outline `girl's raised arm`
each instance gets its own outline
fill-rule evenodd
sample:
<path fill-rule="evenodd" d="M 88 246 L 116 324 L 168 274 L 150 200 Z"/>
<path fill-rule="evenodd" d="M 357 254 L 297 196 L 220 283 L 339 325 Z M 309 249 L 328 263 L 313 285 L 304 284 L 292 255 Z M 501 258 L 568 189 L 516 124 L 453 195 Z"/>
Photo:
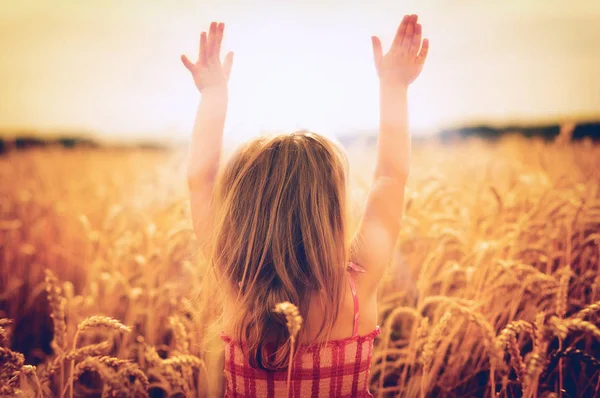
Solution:
<path fill-rule="evenodd" d="M 224 24 L 213 22 L 210 26 L 209 33 L 201 32 L 198 60 L 193 64 L 185 55 L 180 56 L 183 64 L 191 73 L 195 84 L 201 95 L 194 125 L 187 170 L 187 179 L 190 192 L 191 211 L 193 224 L 202 251 L 209 249 L 205 246 L 209 241 L 209 236 L 211 229 L 211 210 L 210 206 L 215 178 L 219 165 L 222 146 L 222 139 L 228 103 L 228 82 L 233 60 L 233 52 L 228 53 L 222 64 L 220 58 L 220 52 L 224 29 Z"/>
<path fill-rule="evenodd" d="M 421 73 L 429 47 L 428 39 L 422 40 L 421 25 L 417 23 L 417 15 L 405 15 L 398 29 L 389 52 L 383 55 L 381 41 L 376 37 L 372 37 L 374 60 L 380 83 L 380 127 L 374 180 L 368 196 L 364 213 L 353 243 L 353 260 L 364 267 L 367 271 L 361 278 L 363 288 L 367 294 L 376 293 L 376 288 L 392 258 L 400 228 L 404 204 L 404 190 L 409 171 L 411 148 L 408 124 L 407 93 L 408 87 Z"/>

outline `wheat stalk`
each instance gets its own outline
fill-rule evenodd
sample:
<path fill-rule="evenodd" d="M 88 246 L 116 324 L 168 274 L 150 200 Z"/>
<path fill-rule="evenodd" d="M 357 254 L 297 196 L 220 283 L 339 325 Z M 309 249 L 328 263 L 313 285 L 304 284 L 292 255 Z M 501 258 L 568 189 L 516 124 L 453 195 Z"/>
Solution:
<path fill-rule="evenodd" d="M 510 323 L 501 331 L 496 339 L 496 345 L 498 349 L 503 351 L 507 346 L 511 357 L 511 362 L 519 379 L 522 383 L 523 391 L 526 390 L 528 383 L 528 378 L 527 369 L 522 357 L 520 351 L 516 337 L 517 333 L 520 333 L 526 330 L 534 339 L 534 327 L 528 322 L 520 320 L 518 321 L 514 321 Z"/>
<path fill-rule="evenodd" d="M 438 344 L 447 328 L 452 315 L 452 311 L 446 311 L 432 330 L 428 337 L 423 349 L 421 360 L 423 367 L 421 382 L 421 397 L 424 398 L 426 393 L 428 390 L 425 385 L 426 377 L 429 373 L 434 353 Z M 423 334 L 425 329 L 421 329 L 419 333 Z"/>
<path fill-rule="evenodd" d="M 139 396 L 140 395 L 144 396 L 148 396 L 147 390 L 149 383 L 148 377 L 140 370 L 137 364 L 129 364 L 121 367 L 123 368 L 117 372 L 117 378 L 119 379 L 128 381 L 132 378 L 137 381 L 139 381 L 140 385 L 137 389 L 135 387 L 130 390 L 131 395 Z"/>
<path fill-rule="evenodd" d="M 23 366 L 24 362 L 24 356 L 7 348 L 0 347 L 0 381 L 4 382 L 13 377 L 20 371 Z"/>
<path fill-rule="evenodd" d="M 428 337 L 426 342 L 423 348 L 421 359 L 423 366 L 423 371 L 428 371 L 431 365 L 434 353 L 437 346 L 446 329 L 451 318 L 452 313 L 450 311 L 446 311 L 439 321 L 432 330 Z M 422 334 L 424 333 L 424 328 L 418 332 Z"/>
<path fill-rule="evenodd" d="M 533 350 L 526 365 L 529 384 L 523 395 L 525 397 L 530 397 L 536 392 L 540 374 L 543 370 L 545 363 L 545 355 L 548 343 L 546 339 L 545 326 L 545 313 L 540 311 L 536 316 L 533 326 L 534 335 L 533 346 Z"/>
<path fill-rule="evenodd" d="M 102 327 L 123 333 L 127 333 L 131 331 L 129 327 L 112 318 L 104 316 L 93 316 L 85 319 L 78 325 L 73 341 L 72 351 L 76 351 L 79 337 L 81 333 L 93 328 Z M 73 374 L 75 361 L 73 357 L 70 362 L 71 375 L 70 382 L 70 398 L 73 398 L 74 390 L 74 379 Z"/>
<path fill-rule="evenodd" d="M 115 372 L 108 368 L 103 363 L 98 360 L 98 357 L 88 357 L 76 365 L 71 376 L 72 380 L 78 380 L 80 376 L 87 372 L 96 372 L 100 377 L 104 383 L 109 384 L 115 376 Z M 106 385 L 103 387 L 106 389 Z"/>
<path fill-rule="evenodd" d="M 552 316 L 549 321 L 549 324 L 556 335 L 562 340 L 566 339 L 569 331 L 577 331 L 584 332 L 600 340 L 600 329 L 596 326 L 590 322 L 575 318 L 576 319 L 562 319 Z"/>
<path fill-rule="evenodd" d="M 0 347 L 7 346 L 8 346 L 9 342 L 8 335 L 5 329 L 5 328 L 0 326 Z"/>
<path fill-rule="evenodd" d="M 566 314 L 567 310 L 567 301 L 569 285 L 569 281 L 572 273 L 570 266 L 565 266 L 560 272 L 560 277 L 557 294 L 556 305 L 556 313 L 560 318 L 564 318 Z"/>
<path fill-rule="evenodd" d="M 179 317 L 173 316 L 169 318 L 169 322 L 173 333 L 175 348 L 175 352 L 182 354 L 189 354 L 189 341 L 188 334 L 184 325 Z"/>
<path fill-rule="evenodd" d="M 91 356 L 95 356 L 99 362 L 100 362 L 106 366 L 114 370 L 119 370 L 117 369 L 131 365 L 133 363 L 129 360 L 120 359 L 115 357 L 107 356 L 103 356 L 89 355 Z"/>
<path fill-rule="evenodd" d="M 50 269 L 45 269 L 45 280 L 47 296 L 51 312 L 50 315 L 53 322 L 53 330 L 54 328 L 53 338 L 51 345 L 55 351 L 58 351 L 58 355 L 62 356 L 65 350 L 66 336 L 66 332 L 67 328 L 65 318 L 65 301 L 59 281 Z M 62 391 L 64 384 L 64 364 L 61 360 L 59 364 L 60 374 L 60 378 L 59 391 Z"/>
<path fill-rule="evenodd" d="M 579 350 L 573 347 L 570 347 L 562 351 L 558 351 L 551 354 L 549 359 L 549 363 L 546 369 L 542 375 L 542 378 L 547 377 L 548 373 L 554 369 L 558 361 L 562 358 L 567 358 L 574 357 L 578 359 L 597 370 L 600 370 L 600 359 L 597 358 L 581 350 Z"/>
<path fill-rule="evenodd" d="M 97 344 L 93 344 L 78 348 L 70 351 L 65 355 L 64 359 L 68 361 L 80 361 L 86 357 L 93 356 L 98 356 L 103 354 L 107 352 L 112 346 L 111 342 L 106 341 Z"/>
<path fill-rule="evenodd" d="M 172 368 L 174 367 L 164 364 L 165 360 L 161 359 L 154 347 L 148 345 L 144 345 L 144 360 L 153 366 L 159 369 L 160 373 L 163 375 L 171 387 L 172 388 L 179 388 L 183 390 L 187 390 L 187 384 L 181 375 Z"/>
<path fill-rule="evenodd" d="M 203 367 L 204 365 L 203 361 L 195 356 L 191 355 L 175 355 L 177 356 L 170 357 L 162 361 L 163 365 L 176 367 L 174 368 L 190 367 L 199 369 Z"/>
<path fill-rule="evenodd" d="M 290 342 L 291 344 L 289 353 L 289 357 L 287 381 L 287 395 L 290 396 L 291 378 L 292 364 L 293 366 L 294 346 L 296 337 L 302 325 L 303 320 L 297 307 L 293 304 L 288 302 L 277 303 L 273 311 L 275 312 L 284 314 L 288 331 L 290 335 Z"/>
<path fill-rule="evenodd" d="M 571 317 L 575 318 L 582 319 L 583 319 L 595 313 L 600 311 L 600 301 L 596 301 L 598 302 L 593 303 L 582 309 Z"/>
<path fill-rule="evenodd" d="M 63 293 L 59 281 L 51 270 L 46 269 L 46 275 L 45 279 L 47 296 L 51 311 L 50 315 L 53 321 L 54 328 L 53 345 L 64 351 L 65 347 L 66 329 L 64 306 L 65 306 Z"/>
<path fill-rule="evenodd" d="M 77 332 L 80 333 L 92 328 L 102 327 L 117 331 L 124 333 L 131 332 L 131 328 L 121 323 L 117 320 L 110 317 L 102 316 L 92 316 L 85 319 L 79 324 L 77 328 Z"/>
<path fill-rule="evenodd" d="M 36 394 L 39 398 L 43 397 L 43 391 L 36 371 L 36 367 L 31 365 L 24 365 L 21 369 L 20 374 L 21 378 L 25 377 L 29 377 L 33 379 L 36 389 Z M 21 383 L 21 387 L 24 383 L 21 379 L 20 385 Z"/>

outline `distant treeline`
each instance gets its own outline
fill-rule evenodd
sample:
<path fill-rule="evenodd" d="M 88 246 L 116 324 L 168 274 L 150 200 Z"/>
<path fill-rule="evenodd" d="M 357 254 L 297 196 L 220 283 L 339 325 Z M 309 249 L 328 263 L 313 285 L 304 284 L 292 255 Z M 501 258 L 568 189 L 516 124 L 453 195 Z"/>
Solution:
<path fill-rule="evenodd" d="M 0 148 L 6 150 L 11 149 L 15 149 L 19 150 L 37 147 L 56 146 L 60 146 L 65 148 L 84 147 L 98 147 L 97 143 L 90 139 L 67 137 L 63 137 L 48 139 L 43 139 L 38 137 L 28 136 L 22 136 L 12 139 L 4 139 L 0 141 Z"/>
<path fill-rule="evenodd" d="M 496 140 L 505 135 L 514 134 L 531 138 L 538 137 L 547 141 L 554 141 L 562 131 L 563 137 L 560 138 L 567 141 L 572 140 L 579 140 L 588 137 L 594 141 L 600 141 L 600 122 L 583 122 L 579 124 L 574 123 L 561 125 L 557 124 L 553 124 L 532 126 L 518 126 L 496 127 L 485 125 L 451 128 L 444 129 L 433 135 L 421 135 L 415 134 L 412 138 L 413 142 L 428 141 L 432 139 L 438 139 L 445 143 L 450 143 L 473 137 L 477 137 L 489 140 Z M 342 145 L 347 146 L 352 146 L 357 144 L 368 145 L 374 145 L 377 141 L 377 134 L 371 131 L 364 131 L 356 134 L 346 135 L 338 138 Z"/>
<path fill-rule="evenodd" d="M 528 137 L 538 137 L 548 141 L 554 140 L 560 134 L 562 129 L 568 129 L 567 140 L 579 140 L 588 137 L 594 141 L 600 141 L 600 122 L 586 122 L 588 123 L 575 124 L 570 127 L 565 125 L 513 126 L 497 128 L 483 125 L 476 126 L 446 129 L 441 130 L 437 136 L 444 142 L 449 143 L 471 137 L 477 137 L 494 140 L 508 134 L 518 134 Z M 133 144 L 102 144 L 88 138 L 63 137 L 44 139 L 32 134 L 28 134 L 9 139 L 0 137 L 0 154 L 13 150 L 21 150 L 33 148 L 53 147 L 72 148 L 95 148 L 128 149 L 134 148 L 143 149 L 165 149 L 173 146 L 157 142 L 140 142 Z M 351 145 L 358 142 L 369 144 L 375 144 L 377 137 L 372 131 L 364 133 L 341 137 L 340 142 L 344 145 Z M 433 136 L 414 136 L 414 141 L 428 140 Z"/>
<path fill-rule="evenodd" d="M 579 140 L 588 137 L 594 141 L 600 140 L 600 122 L 575 124 L 569 127 L 565 125 L 562 126 L 557 124 L 553 125 L 529 126 L 512 126 L 497 128 L 483 125 L 450 129 L 445 129 L 440 132 L 441 142 L 450 142 L 458 139 L 462 139 L 475 136 L 493 140 L 508 134 L 518 134 L 527 137 L 537 137 L 548 141 L 552 141 L 561 133 L 561 129 L 568 129 L 568 135 L 571 140 Z"/>
<path fill-rule="evenodd" d="M 27 135 L 9 139 L 0 137 L 0 154 L 13 150 L 23 150 L 37 148 L 43 148 L 60 147 L 69 149 L 76 148 L 96 148 L 119 149 L 129 149 L 133 148 L 144 149 L 163 149 L 168 147 L 160 143 L 148 142 L 141 142 L 133 144 L 111 144 L 109 145 L 100 143 L 92 139 L 86 138 L 67 137 L 49 138 L 41 138 L 38 136 Z"/>

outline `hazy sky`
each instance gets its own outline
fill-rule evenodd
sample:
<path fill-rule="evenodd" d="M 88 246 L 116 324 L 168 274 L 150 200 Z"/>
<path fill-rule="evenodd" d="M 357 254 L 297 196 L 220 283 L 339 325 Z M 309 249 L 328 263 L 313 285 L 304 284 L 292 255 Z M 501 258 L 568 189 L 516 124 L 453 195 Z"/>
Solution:
<path fill-rule="evenodd" d="M 417 129 L 430 129 L 447 124 L 475 120 L 528 120 L 568 115 L 600 115 L 600 1 L 508 0 L 501 1 L 467 0 L 398 0 L 332 1 L 132 0 L 3 0 L 0 26 L 0 128 L 79 129 L 97 131 L 108 135 L 145 133 L 154 136 L 189 134 L 199 96 L 189 75 L 179 60 L 180 53 L 196 56 L 200 30 L 206 30 L 211 19 L 226 22 L 225 49 L 236 53 L 230 85 L 231 97 L 227 128 L 230 134 L 250 135 L 260 129 L 285 129 L 305 127 L 317 130 L 343 132 L 377 126 L 377 82 L 372 61 L 370 36 L 377 33 L 387 47 L 404 13 L 419 13 L 425 36 L 432 42 L 429 57 L 423 73 L 410 91 L 411 124 Z"/>

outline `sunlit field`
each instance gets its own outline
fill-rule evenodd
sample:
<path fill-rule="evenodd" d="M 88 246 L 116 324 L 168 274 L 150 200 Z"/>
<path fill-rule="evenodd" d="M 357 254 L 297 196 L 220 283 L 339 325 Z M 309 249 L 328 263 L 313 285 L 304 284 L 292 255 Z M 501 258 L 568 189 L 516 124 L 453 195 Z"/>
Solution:
<path fill-rule="evenodd" d="M 380 289 L 380 322 L 382 333 L 375 342 L 370 389 L 375 396 L 437 397 L 524 396 L 593 397 L 600 393 L 600 146 L 583 141 L 567 144 L 508 136 L 495 143 L 475 139 L 446 146 L 435 142 L 414 144 L 411 174 L 406 194 L 406 210 L 396 258 Z M 221 381 L 218 309 L 212 299 L 217 286 L 207 282 L 207 266 L 196 252 L 187 199 L 184 150 L 56 149 L 10 152 L 0 159 L 0 395 L 17 394 L 19 390 L 28 396 L 218 396 Z M 365 197 L 375 153 L 362 147 L 349 150 L 351 194 L 356 215 Z"/>

